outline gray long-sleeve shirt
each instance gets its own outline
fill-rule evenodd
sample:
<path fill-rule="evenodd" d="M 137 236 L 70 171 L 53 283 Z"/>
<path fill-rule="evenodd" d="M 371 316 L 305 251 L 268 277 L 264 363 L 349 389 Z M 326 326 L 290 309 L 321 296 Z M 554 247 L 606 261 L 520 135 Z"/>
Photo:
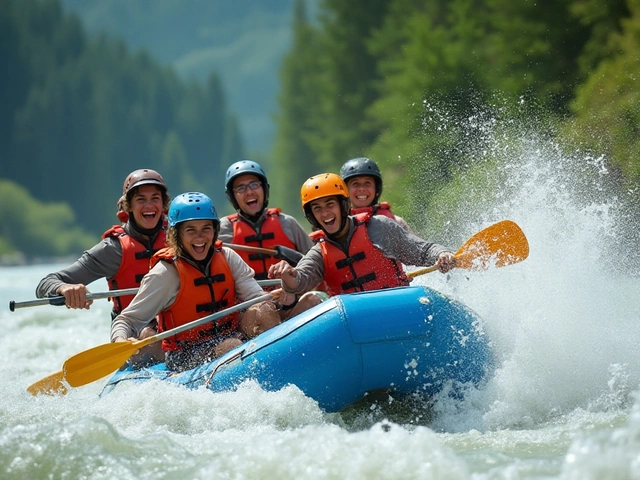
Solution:
<path fill-rule="evenodd" d="M 126 339 L 130 337 L 137 337 L 141 331 L 159 313 L 169 308 L 175 300 L 180 289 L 180 279 L 178 271 L 174 264 L 166 262 L 158 262 L 142 280 L 140 289 L 130 304 L 114 319 L 111 329 L 111 341 L 119 337 Z M 236 299 L 240 302 L 253 299 L 266 294 L 254 278 L 254 270 L 247 265 L 236 252 L 223 246 L 222 251 L 231 270 L 236 290 Z"/>
<path fill-rule="evenodd" d="M 366 226 L 368 234 L 374 246 L 378 248 L 388 257 L 406 265 L 429 266 L 436 263 L 440 254 L 451 251 L 445 247 L 435 243 L 428 242 L 405 230 L 397 223 L 388 217 L 378 215 L 372 217 Z M 296 267 L 299 284 L 296 289 L 290 289 L 282 282 L 283 290 L 290 293 L 300 294 L 312 289 L 323 281 L 325 270 L 324 261 L 320 247 L 317 243 L 300 261 Z M 349 217 L 349 233 L 345 238 L 348 246 L 355 230 L 355 222 L 353 217 Z M 345 250 L 345 247 L 327 238 L 327 241 Z"/>
<path fill-rule="evenodd" d="M 36 288 L 36 297 L 41 298 L 57 295 L 58 288 L 64 284 L 80 284 L 87 285 L 101 278 L 111 278 L 116 274 L 120 266 L 122 258 L 122 249 L 120 241 L 113 237 L 107 237 L 90 249 L 84 252 L 78 260 L 69 266 L 57 272 L 50 273 L 41 280 Z M 126 233 L 150 248 L 153 246 L 154 238 L 149 239 L 132 228 L 127 222 L 124 227 Z"/>
<path fill-rule="evenodd" d="M 285 235 L 292 241 L 298 251 L 304 254 L 308 252 L 313 247 L 313 242 L 296 219 L 289 215 L 279 212 L 278 217 Z M 225 243 L 229 243 L 233 241 L 233 225 L 227 217 L 223 217 L 220 221 L 220 230 L 218 238 Z M 257 231 L 266 218 L 266 209 L 255 223 L 240 213 L 240 219 L 248 224 Z"/>

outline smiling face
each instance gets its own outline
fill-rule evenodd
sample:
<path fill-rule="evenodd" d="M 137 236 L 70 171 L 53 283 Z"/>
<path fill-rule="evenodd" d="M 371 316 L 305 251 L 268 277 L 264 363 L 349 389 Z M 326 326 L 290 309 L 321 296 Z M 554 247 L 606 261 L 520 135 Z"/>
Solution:
<path fill-rule="evenodd" d="M 159 186 L 150 184 L 151 185 L 142 185 L 136 188 L 129 201 L 130 213 L 134 218 L 138 226 L 146 230 L 152 230 L 158 223 L 162 217 L 164 210 L 164 202 L 162 189 Z"/>
<path fill-rule="evenodd" d="M 232 188 L 235 199 L 241 211 L 248 216 L 253 216 L 257 215 L 262 211 L 264 204 L 264 191 L 260 177 L 250 174 L 238 176 L 233 182 Z"/>
<path fill-rule="evenodd" d="M 215 229 L 213 220 L 190 220 L 180 224 L 179 240 L 184 252 L 189 254 L 194 259 L 198 261 L 205 259 L 215 239 Z"/>
<path fill-rule="evenodd" d="M 370 176 L 357 176 L 348 179 L 347 184 L 350 201 L 353 207 L 356 208 L 369 207 L 373 202 L 376 195 L 376 185 L 374 177 Z"/>
<path fill-rule="evenodd" d="M 342 222 L 342 217 L 340 199 L 336 196 L 329 196 L 314 200 L 308 205 L 315 219 L 328 234 L 335 235 L 339 232 Z"/>

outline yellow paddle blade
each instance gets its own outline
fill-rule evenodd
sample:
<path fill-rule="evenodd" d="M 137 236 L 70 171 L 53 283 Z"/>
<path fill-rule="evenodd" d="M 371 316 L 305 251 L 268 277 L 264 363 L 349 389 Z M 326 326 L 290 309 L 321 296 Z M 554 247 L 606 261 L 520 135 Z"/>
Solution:
<path fill-rule="evenodd" d="M 494 261 L 497 268 L 521 262 L 529 256 L 529 245 L 526 237 L 521 229 L 514 221 L 504 220 L 484 229 L 473 236 L 456 252 L 456 267 L 468 269 L 487 269 Z"/>
<path fill-rule="evenodd" d="M 88 384 L 106 376 L 120 368 L 138 349 L 142 347 L 143 342 L 117 342 L 97 346 L 79 353 L 66 360 L 63 366 L 63 370 L 65 378 L 71 387 L 76 387 Z"/>
<path fill-rule="evenodd" d="M 59 371 L 40 380 L 31 385 L 27 389 L 28 392 L 35 396 L 40 394 L 53 395 L 64 395 L 67 393 L 67 389 L 63 383 L 64 375 L 62 371 Z"/>
<path fill-rule="evenodd" d="M 503 220 L 484 229 L 469 238 L 455 254 L 456 268 L 471 269 L 486 269 L 493 263 L 497 268 L 517 263 L 526 259 L 529 254 L 529 245 L 525 234 L 515 222 L 508 220 Z M 411 278 L 438 270 L 437 265 L 410 271 L 407 276 Z"/>

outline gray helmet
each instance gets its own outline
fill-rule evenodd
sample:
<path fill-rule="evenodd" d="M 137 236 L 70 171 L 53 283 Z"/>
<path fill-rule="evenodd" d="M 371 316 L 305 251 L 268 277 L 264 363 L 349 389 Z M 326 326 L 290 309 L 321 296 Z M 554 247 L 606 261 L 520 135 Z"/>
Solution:
<path fill-rule="evenodd" d="M 228 199 L 237 211 L 241 210 L 236 200 L 232 189 L 234 179 L 240 175 L 251 174 L 255 175 L 261 179 L 264 192 L 264 202 L 263 209 L 267 208 L 269 196 L 269 186 L 266 174 L 260 165 L 256 162 L 249 160 L 242 160 L 232 164 L 227 170 L 225 177 L 225 192 Z"/>
<path fill-rule="evenodd" d="M 347 183 L 350 178 L 358 176 L 370 176 L 374 177 L 376 186 L 376 194 L 374 198 L 373 204 L 377 204 L 381 195 L 383 187 L 382 175 L 376 163 L 371 159 L 364 157 L 360 157 L 351 159 L 344 163 L 339 172 L 341 178 Z"/>

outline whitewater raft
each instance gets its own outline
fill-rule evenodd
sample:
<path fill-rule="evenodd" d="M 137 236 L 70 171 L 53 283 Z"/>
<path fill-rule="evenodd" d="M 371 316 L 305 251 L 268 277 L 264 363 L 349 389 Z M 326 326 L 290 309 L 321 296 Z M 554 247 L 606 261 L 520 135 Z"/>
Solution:
<path fill-rule="evenodd" d="M 462 392 L 465 386 L 480 384 L 492 369 L 492 356 L 488 338 L 483 331 L 481 319 L 465 305 L 427 287 L 411 286 L 376 291 L 336 296 L 232 350 L 220 358 L 191 370 L 175 373 L 167 370 L 163 363 L 137 371 L 129 367 L 114 374 L 102 391 L 103 395 L 125 384 L 147 382 L 153 379 L 179 384 L 191 389 L 206 388 L 214 392 L 233 390 L 246 380 L 255 380 L 264 390 L 275 391 L 292 384 L 314 400 L 327 412 L 340 411 L 361 399 L 369 392 L 385 389 L 397 395 L 435 395 L 446 386 L 450 392 Z"/>

